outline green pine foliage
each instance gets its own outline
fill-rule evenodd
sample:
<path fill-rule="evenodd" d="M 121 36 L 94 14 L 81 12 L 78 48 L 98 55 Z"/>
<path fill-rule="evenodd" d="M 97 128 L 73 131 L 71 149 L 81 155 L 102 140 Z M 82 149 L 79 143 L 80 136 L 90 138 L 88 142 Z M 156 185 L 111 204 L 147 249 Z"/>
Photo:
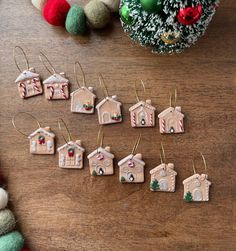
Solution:
<path fill-rule="evenodd" d="M 97 172 L 94 170 L 93 169 L 92 176 L 97 176 Z"/>
<path fill-rule="evenodd" d="M 120 179 L 120 180 L 122 183 L 126 181 L 125 179 L 126 178 L 122 176 Z"/>
<path fill-rule="evenodd" d="M 157 180 L 155 178 L 150 184 L 150 186 L 151 190 L 155 191 L 159 190 L 159 184 Z"/>
<path fill-rule="evenodd" d="M 214 14 L 215 14 L 216 6 L 219 2 L 219 0 L 162 0 L 162 10 L 159 12 L 155 12 L 151 13 L 143 10 L 140 1 L 142 0 L 121 0 L 121 6 L 127 6 L 129 13 L 129 22 L 124 22 L 124 19 L 121 21 L 124 31 L 128 33 L 132 40 L 144 46 L 152 47 L 153 52 L 161 54 L 172 53 L 179 53 L 196 42 L 199 37 L 203 35 Z M 181 8 L 194 7 L 200 4 L 202 7 L 202 13 L 200 19 L 195 23 L 191 25 L 185 25 L 178 22 L 177 15 L 180 9 Z M 180 39 L 175 44 L 166 44 L 160 37 L 166 32 L 173 34 L 179 34 Z"/>
<path fill-rule="evenodd" d="M 188 202 L 192 201 L 193 197 L 192 199 L 192 196 L 191 192 L 187 192 L 184 197 L 184 200 Z"/>

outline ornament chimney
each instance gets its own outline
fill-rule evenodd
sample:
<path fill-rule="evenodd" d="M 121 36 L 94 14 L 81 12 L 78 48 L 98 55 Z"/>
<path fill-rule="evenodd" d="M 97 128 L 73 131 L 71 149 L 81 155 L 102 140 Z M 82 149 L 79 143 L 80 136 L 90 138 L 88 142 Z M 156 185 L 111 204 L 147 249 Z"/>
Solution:
<path fill-rule="evenodd" d="M 51 128 L 49 127 L 45 127 L 44 129 L 49 132 L 51 131 Z"/>
<path fill-rule="evenodd" d="M 142 154 L 141 153 L 137 153 L 134 157 L 140 160 L 142 160 Z"/>
<path fill-rule="evenodd" d="M 147 99 L 146 102 L 148 105 L 151 105 L 152 103 L 150 99 Z"/>
<path fill-rule="evenodd" d="M 94 92 L 94 88 L 92 87 L 88 87 L 88 90 L 92 92 Z"/>
<path fill-rule="evenodd" d="M 112 151 L 111 150 L 110 146 L 106 146 L 104 149 L 108 152 Z"/>
<path fill-rule="evenodd" d="M 168 163 L 168 165 L 167 166 L 171 169 L 173 170 L 174 168 L 174 164 L 172 163 Z"/>
<path fill-rule="evenodd" d="M 65 77 L 65 72 L 61 72 L 60 75 L 63 77 Z"/>
<path fill-rule="evenodd" d="M 35 73 L 35 68 L 31 67 L 30 69 L 29 67 L 29 71 Z"/>
<path fill-rule="evenodd" d="M 181 107 L 180 106 L 176 106 L 175 109 L 176 111 L 181 112 Z"/>
<path fill-rule="evenodd" d="M 112 98 L 112 99 L 117 100 L 117 95 L 113 95 Z"/>
<path fill-rule="evenodd" d="M 75 143 L 80 146 L 81 146 L 82 143 L 81 140 L 76 140 Z"/>

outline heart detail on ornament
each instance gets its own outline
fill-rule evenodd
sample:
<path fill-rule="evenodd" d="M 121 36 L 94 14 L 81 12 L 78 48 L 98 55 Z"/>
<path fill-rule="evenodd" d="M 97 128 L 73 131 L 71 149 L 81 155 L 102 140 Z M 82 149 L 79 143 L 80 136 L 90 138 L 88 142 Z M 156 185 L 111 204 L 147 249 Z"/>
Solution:
<path fill-rule="evenodd" d="M 102 154 L 98 154 L 97 157 L 98 160 L 103 160 L 104 159 L 104 155 Z"/>
<path fill-rule="evenodd" d="M 131 160 L 128 161 L 128 166 L 132 168 L 135 166 L 135 163 Z"/>

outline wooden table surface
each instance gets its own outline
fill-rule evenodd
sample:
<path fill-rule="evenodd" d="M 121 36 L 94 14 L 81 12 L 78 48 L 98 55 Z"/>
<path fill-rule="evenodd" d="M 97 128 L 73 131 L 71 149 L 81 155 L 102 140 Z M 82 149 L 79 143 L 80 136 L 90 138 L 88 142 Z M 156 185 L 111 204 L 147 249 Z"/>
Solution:
<path fill-rule="evenodd" d="M 2 0 L 0 4 L 0 29 L 1 33 L 0 46 L 1 59 L 0 63 L 1 125 L 0 132 L 1 168 L 8 181 L 8 187 L 11 198 L 11 206 L 18 220 L 18 226 L 31 250 L 35 251 L 126 250 L 158 250 L 162 251 L 171 250 L 221 250 L 228 251 L 236 249 L 235 232 L 235 210 L 236 120 L 236 32 L 235 28 L 236 16 L 236 1 L 226 0 L 222 2 L 204 37 L 200 39 L 196 45 L 180 55 L 166 56 L 153 55 L 150 51 L 133 44 L 123 32 L 118 19 L 115 17 L 110 27 L 102 31 L 92 31 L 86 38 L 72 37 L 62 28 L 55 28 L 43 21 L 39 12 L 27 1 Z M 99 87 L 97 73 L 103 73 L 110 95 L 116 94 L 123 104 L 124 123 L 104 127 L 105 145 L 110 145 L 116 157 L 114 176 L 92 178 L 89 173 L 88 162 L 85 157 L 85 168 L 81 170 L 61 170 L 58 166 L 58 155 L 50 156 L 34 156 L 29 153 L 29 140 L 15 131 L 11 123 L 12 115 L 22 111 L 28 112 L 36 116 L 43 126 L 50 126 L 57 135 L 57 146 L 64 143 L 57 125 L 57 119 L 62 117 L 68 125 L 73 137 L 82 139 L 87 154 L 95 149 L 97 134 L 99 127 L 96 114 L 90 116 L 70 113 L 70 101 L 47 101 L 42 95 L 24 101 L 19 97 L 14 81 L 19 73 L 15 66 L 12 55 L 12 48 L 18 44 L 25 49 L 31 63 L 44 78 L 49 75 L 38 58 L 40 51 L 46 52 L 58 72 L 65 71 L 72 84 L 72 91 L 77 88 L 73 75 L 73 67 L 75 60 L 80 60 L 83 66 L 88 84 Z M 134 129 L 130 127 L 128 108 L 136 102 L 133 89 L 134 81 L 145 80 L 147 92 L 160 113 L 169 103 L 169 94 L 176 86 L 178 90 L 178 102 L 186 116 L 186 133 L 182 135 L 160 136 L 158 127 L 151 129 Z M 193 173 L 191 161 L 195 156 L 197 172 L 204 173 L 204 167 L 198 151 L 202 151 L 207 159 L 209 179 L 212 183 L 210 191 L 210 201 L 206 203 L 187 203 L 183 201 L 183 188 L 182 181 Z M 146 164 L 145 172 L 146 182 L 142 184 L 121 184 L 118 179 L 117 161 L 130 153 L 134 142 L 141 131 L 142 138 L 138 151 L 142 153 Z M 168 162 L 174 162 L 177 173 L 177 189 L 175 193 L 153 193 L 149 191 L 150 170 L 160 163 L 159 150 L 161 140 L 164 145 Z M 35 122 L 27 118 L 18 119 L 18 125 L 24 132 L 29 133 L 35 129 Z M 98 88 L 97 93 L 100 101 L 103 93 Z M 22 58 L 18 57 L 22 68 L 24 63 Z M 139 86 L 139 94 L 143 95 Z"/>

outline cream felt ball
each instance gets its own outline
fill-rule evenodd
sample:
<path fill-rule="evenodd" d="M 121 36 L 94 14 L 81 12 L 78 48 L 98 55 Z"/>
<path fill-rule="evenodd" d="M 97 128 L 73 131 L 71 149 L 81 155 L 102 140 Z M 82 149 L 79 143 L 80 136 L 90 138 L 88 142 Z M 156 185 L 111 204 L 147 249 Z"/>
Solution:
<path fill-rule="evenodd" d="M 15 225 L 16 223 L 15 218 L 12 212 L 8 209 L 5 209 L 0 211 L 0 235 L 6 234 L 12 231 L 13 229 L 14 231 Z"/>
<path fill-rule="evenodd" d="M 92 0 L 84 7 L 84 11 L 88 21 L 91 26 L 98 29 L 103 28 L 107 25 L 110 19 L 111 15 L 110 16 L 110 11 L 106 6 L 104 3 L 99 0 Z"/>
<path fill-rule="evenodd" d="M 18 231 L 14 231 L 14 232 L 9 233 L 0 237 L 0 250 L 3 251 L 21 251 L 23 247 L 24 243 L 24 240 L 22 236 Z"/>
<path fill-rule="evenodd" d="M 119 10 L 120 0 L 101 0 L 110 10 L 112 12 L 118 12 Z"/>
<path fill-rule="evenodd" d="M 43 8 L 47 0 L 33 0 L 31 1 L 34 6 L 35 7 L 39 10 L 42 11 Z"/>
<path fill-rule="evenodd" d="M 7 206 L 8 202 L 8 195 L 7 191 L 2 188 L 0 188 L 0 209 L 3 209 Z"/>

